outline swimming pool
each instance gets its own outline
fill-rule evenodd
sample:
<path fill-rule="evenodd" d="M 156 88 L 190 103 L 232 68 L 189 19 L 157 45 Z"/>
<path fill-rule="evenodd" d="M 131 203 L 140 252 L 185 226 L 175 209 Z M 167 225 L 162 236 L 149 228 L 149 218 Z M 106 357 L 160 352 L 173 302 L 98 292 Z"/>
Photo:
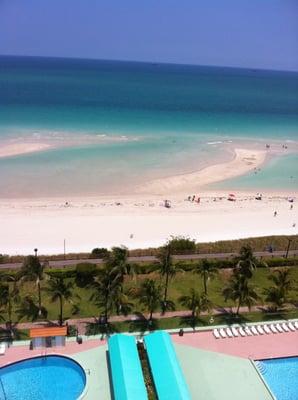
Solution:
<path fill-rule="evenodd" d="M 86 382 L 86 376 L 84 371 L 79 364 L 70 358 L 59 356 L 47 356 L 43 357 L 38 357 L 25 360 L 0 368 L 0 400 L 74 400 L 78 399 L 84 389 Z"/>
<path fill-rule="evenodd" d="M 298 357 L 289 357 L 285 358 L 281 358 L 266 360 L 261 360 L 257 362 L 257 366 L 266 382 L 277 400 L 298 400 Z"/>

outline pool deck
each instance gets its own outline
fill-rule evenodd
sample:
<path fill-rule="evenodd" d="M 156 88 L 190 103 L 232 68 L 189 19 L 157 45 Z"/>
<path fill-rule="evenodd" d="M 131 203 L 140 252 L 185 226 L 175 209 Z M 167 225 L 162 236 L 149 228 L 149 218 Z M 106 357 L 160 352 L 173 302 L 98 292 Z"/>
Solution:
<path fill-rule="evenodd" d="M 257 359 L 293 356 L 298 355 L 298 331 L 293 332 L 233 338 L 219 339 L 214 338 L 212 331 L 186 332 L 182 337 L 177 334 L 172 335 L 176 351 L 193 399 L 224 400 L 234 398 L 262 400 L 272 400 L 272 396 L 263 383 L 254 366 L 249 359 Z M 110 382 L 107 361 L 107 345 L 105 340 L 84 338 L 83 343 L 78 345 L 75 340 L 68 340 L 65 347 L 49 348 L 45 350 L 30 350 L 28 344 L 17 343 L 6 350 L 6 354 L 0 357 L 0 367 L 24 359 L 43 355 L 58 354 L 68 356 L 79 362 L 86 373 L 87 382 L 84 400 L 93 400 L 99 397 L 103 400 L 111 400 Z"/>
<path fill-rule="evenodd" d="M 294 332 L 272 334 L 267 334 L 255 336 L 238 337 L 234 338 L 216 339 L 211 331 L 187 333 L 182 336 L 176 334 L 171 336 L 175 343 L 181 344 L 193 347 L 239 357 L 250 358 L 255 360 L 264 358 L 264 359 L 281 357 L 296 356 L 298 355 L 298 329 Z"/>

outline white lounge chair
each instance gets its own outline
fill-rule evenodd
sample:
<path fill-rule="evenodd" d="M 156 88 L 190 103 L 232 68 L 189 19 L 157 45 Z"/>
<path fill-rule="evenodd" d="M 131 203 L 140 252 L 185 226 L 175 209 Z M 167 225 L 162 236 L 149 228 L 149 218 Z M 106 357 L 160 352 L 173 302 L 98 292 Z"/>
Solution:
<path fill-rule="evenodd" d="M 290 330 L 294 332 L 295 330 L 296 332 L 296 329 L 294 325 L 290 322 L 287 323 L 289 324 L 287 324 Z"/>
<path fill-rule="evenodd" d="M 249 327 L 247 326 L 245 326 L 244 329 L 245 333 L 249 336 L 252 336 L 253 335 Z"/>
<path fill-rule="evenodd" d="M 255 335 L 259 335 L 259 333 L 254 325 L 253 327 L 252 325 L 251 330 L 254 336 Z"/>
<path fill-rule="evenodd" d="M 273 325 L 275 324 L 270 324 L 270 328 L 271 330 L 274 334 L 278 333 L 278 332 L 275 326 Z"/>
<path fill-rule="evenodd" d="M 285 332 L 289 332 L 289 329 L 287 325 L 285 324 L 287 323 L 282 323 L 282 327 Z"/>
<path fill-rule="evenodd" d="M 234 336 L 234 337 L 238 337 L 239 335 L 237 329 L 235 327 L 231 327 L 232 332 Z"/>
<path fill-rule="evenodd" d="M 296 320 L 294 323 L 295 328 L 298 329 L 298 322 Z"/>
<path fill-rule="evenodd" d="M 230 328 L 226 328 L 226 332 L 228 337 L 231 338 L 233 337 L 233 334 Z"/>
<path fill-rule="evenodd" d="M 6 346 L 5 343 L 0 343 L 0 355 L 4 355 L 6 350 Z"/>
<path fill-rule="evenodd" d="M 278 331 L 278 332 L 283 333 L 284 331 L 281 326 L 280 324 L 276 324 L 275 326 Z"/>
<path fill-rule="evenodd" d="M 263 330 L 264 328 L 265 333 L 270 334 L 271 332 L 271 331 L 268 326 L 269 325 L 263 325 Z"/>
<path fill-rule="evenodd" d="M 258 332 L 262 335 L 265 333 L 261 325 L 257 325 L 256 328 Z"/>
<path fill-rule="evenodd" d="M 213 334 L 217 340 L 218 339 L 220 338 L 220 333 L 219 335 L 218 329 L 214 329 L 213 332 Z"/>
<path fill-rule="evenodd" d="M 223 328 L 222 327 L 219 331 L 220 334 L 222 338 L 226 338 L 227 336 Z"/>
<path fill-rule="evenodd" d="M 240 334 L 242 337 L 246 336 L 246 334 L 242 327 L 241 326 L 238 330 Z"/>

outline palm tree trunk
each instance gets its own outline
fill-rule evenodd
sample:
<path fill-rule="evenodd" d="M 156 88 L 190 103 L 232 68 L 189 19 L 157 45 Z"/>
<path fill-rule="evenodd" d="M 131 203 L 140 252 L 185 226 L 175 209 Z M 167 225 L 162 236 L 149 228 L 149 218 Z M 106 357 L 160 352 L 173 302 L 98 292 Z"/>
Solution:
<path fill-rule="evenodd" d="M 104 309 L 105 322 L 107 325 L 108 321 L 108 298 L 106 295 L 105 302 L 105 311 Z"/>
<path fill-rule="evenodd" d="M 12 307 L 10 295 L 8 295 L 8 322 L 9 330 L 12 334 Z"/>
<path fill-rule="evenodd" d="M 203 278 L 204 284 L 204 292 L 206 296 L 207 294 L 207 282 L 206 271 L 204 271 L 204 280 Z"/>
<path fill-rule="evenodd" d="M 63 323 L 63 301 L 62 296 L 59 296 L 60 306 L 60 314 L 59 323 L 61 327 Z"/>
<path fill-rule="evenodd" d="M 150 312 L 149 321 L 152 321 L 153 314 L 153 310 L 151 308 Z"/>
<path fill-rule="evenodd" d="M 163 308 L 163 312 L 165 312 L 166 311 L 167 303 L 168 285 L 169 281 L 169 273 L 166 274 L 165 289 L 164 293 Z"/>
<path fill-rule="evenodd" d="M 39 279 L 37 283 L 38 289 L 38 300 L 39 310 L 38 314 L 41 315 L 41 289 L 40 282 Z"/>
<path fill-rule="evenodd" d="M 241 304 L 241 298 L 239 298 L 238 302 L 237 311 L 236 309 L 236 314 L 239 315 L 239 312 Z"/>

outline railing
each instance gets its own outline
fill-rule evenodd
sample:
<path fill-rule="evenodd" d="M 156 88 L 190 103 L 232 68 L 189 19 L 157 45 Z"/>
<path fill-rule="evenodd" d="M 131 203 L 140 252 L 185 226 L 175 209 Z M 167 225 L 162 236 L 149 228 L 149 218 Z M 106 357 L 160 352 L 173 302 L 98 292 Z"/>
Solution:
<path fill-rule="evenodd" d="M 255 363 L 258 369 L 261 373 L 263 376 L 266 372 L 266 366 L 265 364 L 258 361 L 255 362 Z"/>
<path fill-rule="evenodd" d="M 5 392 L 3 383 L 1 377 L 0 378 L 0 386 L 2 390 L 3 395 L 3 397 L 4 395 L 3 400 L 8 400 L 8 399 Z"/>

